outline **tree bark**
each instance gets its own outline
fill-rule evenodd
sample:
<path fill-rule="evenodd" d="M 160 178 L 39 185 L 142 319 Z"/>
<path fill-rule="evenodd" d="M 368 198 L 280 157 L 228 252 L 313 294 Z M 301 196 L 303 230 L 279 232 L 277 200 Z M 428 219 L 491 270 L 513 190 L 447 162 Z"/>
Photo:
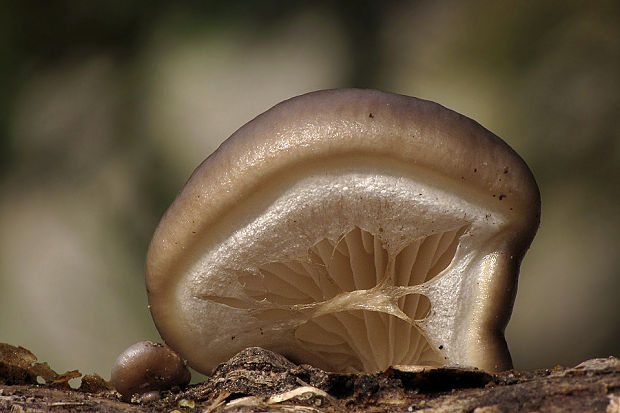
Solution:
<path fill-rule="evenodd" d="M 591 412 L 620 413 L 620 360 L 613 358 L 588 360 L 574 368 L 559 368 L 529 372 L 509 371 L 493 374 L 473 369 L 453 367 L 432 368 L 396 366 L 380 373 L 368 374 L 329 373 L 306 365 L 295 365 L 280 355 L 258 348 L 248 348 L 220 366 L 207 381 L 182 390 L 176 389 L 163 393 L 159 400 L 141 401 L 138 396 L 130 403 L 126 403 L 97 376 L 85 376 L 80 390 L 68 389 L 67 382 L 52 384 L 0 384 L 0 411 L 23 412 L 107 411 L 112 412 L 190 411 L 247 412 L 259 411 L 276 412 L 328 412 L 348 410 L 363 412 L 387 411 L 460 412 L 488 413 L 509 412 Z M 7 366 L 6 361 L 0 363 L 0 383 L 16 382 L 15 366 Z"/>

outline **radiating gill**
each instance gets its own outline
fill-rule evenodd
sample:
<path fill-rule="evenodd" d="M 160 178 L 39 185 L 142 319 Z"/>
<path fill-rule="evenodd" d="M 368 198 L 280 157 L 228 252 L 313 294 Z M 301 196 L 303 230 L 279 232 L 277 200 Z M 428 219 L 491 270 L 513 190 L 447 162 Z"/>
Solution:
<path fill-rule="evenodd" d="M 383 282 L 396 286 L 415 286 L 429 281 L 446 269 L 454 258 L 461 237 L 467 229 L 466 225 L 413 241 L 394 256 L 390 257 L 379 238 L 366 231 L 356 228 L 335 240 L 324 239 L 309 249 L 307 257 L 294 261 L 267 264 L 260 267 L 258 273 L 241 276 L 240 280 L 247 295 L 259 301 L 269 302 L 279 306 L 320 303 L 344 293 L 360 290 L 370 290 Z M 392 315 L 378 311 L 359 309 L 348 309 L 310 318 L 295 328 L 295 337 L 320 358 L 329 359 L 330 364 L 341 370 L 382 370 L 393 364 L 415 364 L 422 363 L 441 364 L 443 359 L 421 332 L 419 324 L 414 325 Z M 416 293 L 412 293 L 398 299 L 398 307 L 412 320 L 420 321 L 429 315 L 432 304 L 427 297 Z M 266 317 L 268 313 L 258 313 L 256 317 Z M 284 316 L 285 310 L 277 313 Z"/>

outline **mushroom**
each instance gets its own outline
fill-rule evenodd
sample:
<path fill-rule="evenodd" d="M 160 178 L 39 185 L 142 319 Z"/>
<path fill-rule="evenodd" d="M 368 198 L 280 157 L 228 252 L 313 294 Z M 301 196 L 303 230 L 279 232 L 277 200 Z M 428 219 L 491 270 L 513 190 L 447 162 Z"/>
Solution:
<path fill-rule="evenodd" d="M 188 384 L 191 378 L 191 374 L 185 362 L 176 352 L 166 345 L 147 341 L 143 341 L 132 345 L 120 354 L 113 366 L 111 374 L 111 384 L 121 394 L 125 400 L 129 400 L 135 395 L 144 401 L 159 399 L 161 390 L 168 390 L 176 386 L 182 387 Z"/>
<path fill-rule="evenodd" d="M 525 162 L 502 140 L 472 120 L 430 101 L 372 90 L 344 89 L 313 92 L 282 102 L 240 128 L 196 169 L 163 217 L 151 241 L 146 264 L 146 282 L 151 313 L 161 336 L 197 370 L 206 373 L 241 349 L 257 345 L 283 354 L 291 359 L 334 371 L 378 371 L 393 365 L 465 365 L 493 371 L 511 368 L 511 359 L 503 334 L 512 310 L 520 263 L 536 232 L 539 223 L 540 201 L 537 185 Z"/>

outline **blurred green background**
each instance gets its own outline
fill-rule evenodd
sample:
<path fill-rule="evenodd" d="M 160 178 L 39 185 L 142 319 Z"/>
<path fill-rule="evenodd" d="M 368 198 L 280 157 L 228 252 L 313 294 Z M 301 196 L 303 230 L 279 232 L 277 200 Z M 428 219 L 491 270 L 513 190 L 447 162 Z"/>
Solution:
<path fill-rule="evenodd" d="M 268 1 L 132 2 L 102 1 L 4 1 L 0 3 L 0 341 L 27 347 L 57 370 L 79 369 L 109 377 L 109 367 L 120 351 L 139 339 L 159 339 L 148 313 L 143 281 L 143 262 L 150 237 L 161 215 L 196 165 L 242 124 L 282 100 L 311 90 L 341 87 L 376 88 L 433 100 L 475 119 L 507 141 L 530 165 L 540 185 L 543 202 L 542 225 L 522 268 L 519 291 L 507 336 L 516 367 L 525 369 L 575 364 L 587 358 L 620 353 L 620 1 L 607 1 Z"/>

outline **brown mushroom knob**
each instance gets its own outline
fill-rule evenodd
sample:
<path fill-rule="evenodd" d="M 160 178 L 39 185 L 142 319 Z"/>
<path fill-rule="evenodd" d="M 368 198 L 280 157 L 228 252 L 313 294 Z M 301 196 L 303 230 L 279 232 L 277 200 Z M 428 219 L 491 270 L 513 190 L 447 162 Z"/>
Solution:
<path fill-rule="evenodd" d="M 111 384 L 127 401 L 134 395 L 148 395 L 150 399 L 157 392 L 170 389 L 176 386 L 184 386 L 188 384 L 191 378 L 191 374 L 183 359 L 176 352 L 166 345 L 147 341 L 143 341 L 134 344 L 121 353 L 114 364 L 111 373 Z"/>
<path fill-rule="evenodd" d="M 283 354 L 294 360 L 337 371 L 378 371 L 393 365 L 466 365 L 494 371 L 512 366 L 503 331 L 511 314 L 520 263 L 539 225 L 540 200 L 537 185 L 527 165 L 506 143 L 474 121 L 430 101 L 372 90 L 344 89 L 310 93 L 282 102 L 240 128 L 198 167 L 162 219 L 151 242 L 146 265 L 146 280 L 152 316 L 162 337 L 196 369 L 205 373 L 243 348 L 257 345 Z"/>

